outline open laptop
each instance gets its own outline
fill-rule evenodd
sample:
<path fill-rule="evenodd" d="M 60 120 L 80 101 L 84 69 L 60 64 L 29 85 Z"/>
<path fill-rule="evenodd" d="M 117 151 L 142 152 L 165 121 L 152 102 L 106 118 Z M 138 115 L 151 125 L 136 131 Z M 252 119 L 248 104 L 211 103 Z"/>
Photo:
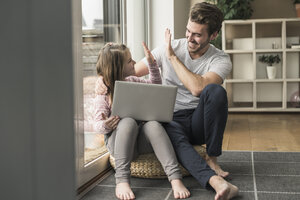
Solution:
<path fill-rule="evenodd" d="M 122 118 L 127 117 L 131 117 L 137 120 L 148 121 L 171 122 L 173 115 L 174 107 L 177 91 L 177 86 L 170 86 L 154 84 L 150 84 L 133 82 L 120 81 L 116 81 L 115 84 L 113 101 L 112 108 L 112 115 L 116 115 Z"/>

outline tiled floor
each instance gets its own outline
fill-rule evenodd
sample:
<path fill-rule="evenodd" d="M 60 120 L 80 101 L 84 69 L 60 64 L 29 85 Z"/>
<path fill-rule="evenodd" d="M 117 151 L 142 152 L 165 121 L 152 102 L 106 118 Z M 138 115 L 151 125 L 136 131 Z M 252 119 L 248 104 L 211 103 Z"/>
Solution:
<path fill-rule="evenodd" d="M 219 159 L 219 163 L 224 170 L 228 170 L 231 174 L 228 181 L 239 187 L 240 191 L 239 195 L 233 200 L 296 200 L 300 199 L 300 153 L 292 152 L 248 152 L 226 151 Z M 170 184 L 166 179 L 158 180 L 132 178 L 132 187 L 137 199 L 146 200 L 165 200 L 174 199 L 173 196 Z M 116 199 L 114 194 L 115 184 L 114 175 L 111 175 L 83 197 L 84 200 L 107 200 Z M 192 194 L 189 200 L 197 199 L 210 200 L 214 199 L 215 193 L 201 188 L 201 186 L 191 177 L 186 177 L 182 180 Z"/>

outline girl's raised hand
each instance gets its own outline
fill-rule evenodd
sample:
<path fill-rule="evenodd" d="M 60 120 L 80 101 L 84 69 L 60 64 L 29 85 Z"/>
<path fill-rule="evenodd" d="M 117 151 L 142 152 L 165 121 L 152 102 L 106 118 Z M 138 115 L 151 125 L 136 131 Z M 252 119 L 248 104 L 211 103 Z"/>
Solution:
<path fill-rule="evenodd" d="M 155 60 L 151 52 L 148 48 L 146 44 L 144 43 L 146 42 L 142 42 L 143 50 L 144 48 L 144 53 L 149 64 L 154 64 L 155 62 Z"/>
<path fill-rule="evenodd" d="M 105 120 L 104 123 L 104 127 L 109 130 L 113 130 L 116 129 L 120 119 L 118 116 L 110 116 L 108 119 L 103 112 L 101 115 L 103 120 Z"/>

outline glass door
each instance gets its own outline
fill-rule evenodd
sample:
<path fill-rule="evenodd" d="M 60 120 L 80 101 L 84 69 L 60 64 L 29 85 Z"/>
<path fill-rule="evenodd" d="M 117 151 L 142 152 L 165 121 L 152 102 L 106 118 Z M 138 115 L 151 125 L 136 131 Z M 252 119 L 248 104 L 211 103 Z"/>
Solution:
<path fill-rule="evenodd" d="M 76 108 L 75 119 L 77 139 L 77 160 L 78 178 L 77 184 L 78 188 L 85 184 L 105 170 L 109 167 L 108 160 L 109 155 L 104 144 L 104 137 L 101 133 L 97 133 L 94 129 L 94 109 L 93 100 L 95 96 L 94 90 L 97 77 L 96 72 L 96 64 L 99 50 L 108 42 L 122 42 L 122 31 L 124 3 L 122 0 L 82 0 L 80 13 L 82 13 L 80 35 L 78 35 L 78 48 L 76 48 L 79 64 L 75 67 L 74 72 L 75 96 L 75 102 Z"/>

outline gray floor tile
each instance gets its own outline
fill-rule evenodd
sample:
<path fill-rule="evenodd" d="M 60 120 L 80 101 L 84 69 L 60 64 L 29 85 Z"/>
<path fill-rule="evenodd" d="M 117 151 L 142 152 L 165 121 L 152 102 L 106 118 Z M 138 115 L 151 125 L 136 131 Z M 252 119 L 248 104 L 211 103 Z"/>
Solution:
<path fill-rule="evenodd" d="M 170 183 L 166 180 L 158 180 L 144 179 L 132 178 L 132 188 L 135 194 L 138 199 L 164 199 L 168 193 L 171 189 Z M 114 184 L 114 176 L 112 175 L 105 180 L 105 181 L 101 183 L 87 195 L 84 199 L 88 200 L 92 200 L 101 199 L 100 197 L 104 197 L 109 200 L 111 199 L 115 199 L 114 194 L 115 185 Z M 191 191 L 192 195 L 191 199 L 207 199 L 205 198 L 213 199 L 215 192 L 202 188 L 200 184 L 192 177 L 188 176 L 183 178 L 183 182 L 186 187 Z M 246 175 L 245 176 L 239 175 L 232 175 L 230 182 L 235 185 L 238 186 L 241 191 L 253 191 L 253 180 L 252 176 Z M 245 193 L 241 193 L 244 200 L 244 196 L 248 197 L 250 194 Z M 173 195 L 172 193 L 169 199 L 173 199 Z M 241 199 L 240 197 L 235 199 Z"/>
<path fill-rule="evenodd" d="M 246 191 L 254 191 L 253 176 L 251 175 L 231 175 L 229 179 L 226 180 L 239 188 L 239 190 Z M 189 189 L 201 189 L 206 190 L 192 177 L 185 177 L 183 180 L 184 185 Z"/>
<path fill-rule="evenodd" d="M 275 199 L 285 200 L 300 199 L 300 177 L 295 175 L 300 175 L 300 153 L 264 152 L 254 152 L 256 179 L 256 186 L 258 193 L 258 200 L 271 200 Z M 254 199 L 254 191 L 251 160 L 251 152 L 241 152 L 225 151 L 219 160 L 221 167 L 226 171 L 230 171 L 230 176 L 227 180 L 231 183 L 239 187 L 240 191 L 239 196 L 233 199 L 234 200 Z M 150 179 L 132 178 L 131 181 L 132 188 L 138 200 L 139 199 L 153 199 L 162 200 L 166 198 L 171 190 L 171 186 L 167 179 Z M 94 200 L 103 199 L 108 200 L 115 199 L 115 179 L 113 173 L 85 196 L 82 198 L 85 200 Z M 190 177 L 184 177 L 183 181 L 186 187 L 191 191 L 192 195 L 190 199 L 213 199 L 215 195 L 213 191 L 204 189 L 193 177 L 189 176 Z M 173 194 L 171 194 L 168 199 L 173 199 Z M 282 176 L 273 176 L 275 175 L 284 175 Z"/>
<path fill-rule="evenodd" d="M 300 198 L 300 194 L 286 194 L 270 193 L 258 193 L 258 200 L 299 200 Z"/>
<path fill-rule="evenodd" d="M 115 180 L 114 173 L 108 177 L 97 185 L 101 185 L 99 186 L 103 185 L 108 185 L 115 186 Z"/>
<path fill-rule="evenodd" d="M 264 176 L 256 175 L 256 183 L 257 191 L 261 191 L 278 192 L 299 192 L 300 190 L 300 177 L 290 176 Z"/>
<path fill-rule="evenodd" d="M 184 177 L 183 180 L 184 185 L 189 189 L 201 189 L 205 190 L 196 180 L 196 179 L 191 176 L 186 176 L 188 177 Z"/>
<path fill-rule="evenodd" d="M 201 199 L 206 200 L 210 200 L 214 199 L 215 195 L 215 192 L 211 190 L 203 190 L 193 189 L 195 190 L 190 190 L 191 194 L 191 197 L 187 199 L 190 200 L 197 200 Z M 254 192 L 241 192 L 235 197 L 231 199 L 233 200 L 253 200 L 254 198 Z M 171 195 L 168 199 L 168 200 L 172 200 L 175 198 Z"/>
<path fill-rule="evenodd" d="M 134 188 L 132 189 L 136 197 L 136 199 L 141 200 L 164 200 L 168 195 L 171 190 L 172 189 L 160 189 L 142 188 Z"/>
<path fill-rule="evenodd" d="M 299 175 L 300 173 L 300 163 L 272 163 L 260 162 L 256 162 L 254 163 L 255 169 L 255 174 L 266 175 Z"/>
<path fill-rule="evenodd" d="M 190 190 L 191 194 L 190 198 L 187 199 L 190 200 L 194 200 L 198 199 L 197 200 L 201 199 L 210 200 L 214 199 L 215 193 L 214 191 L 208 190 Z M 168 200 L 172 200 L 174 199 L 173 195 L 171 195 L 168 199 Z"/>
<path fill-rule="evenodd" d="M 113 200 L 118 199 L 115 196 L 115 187 L 109 187 L 97 186 L 94 188 L 84 196 L 81 200 Z"/>
<path fill-rule="evenodd" d="M 239 175 L 244 174 L 253 174 L 252 171 L 252 169 L 251 162 L 219 162 L 219 164 L 224 171 L 228 171 L 229 173 L 233 175 L 235 174 Z"/>
<path fill-rule="evenodd" d="M 167 188 L 171 189 L 171 185 L 168 179 L 152 179 L 136 178 L 132 178 L 131 181 L 131 186 L 134 187 L 148 187 L 163 188 Z"/>
<path fill-rule="evenodd" d="M 168 179 L 152 179 L 138 178 L 132 177 L 131 180 L 131 187 L 147 187 L 164 188 L 171 188 L 171 184 L 169 183 Z M 99 186 L 105 186 L 110 185 L 115 186 L 115 178 L 113 173 L 112 175 L 111 175 L 99 184 Z"/>
<path fill-rule="evenodd" d="M 168 195 L 171 190 L 169 189 L 146 188 L 132 188 L 133 191 L 136 197 L 136 199 L 143 200 L 164 200 Z M 97 186 L 81 199 L 82 200 L 113 200 L 117 199 L 115 196 L 115 187 L 99 186 Z"/>
<path fill-rule="evenodd" d="M 255 198 L 254 192 L 239 192 L 238 196 L 235 197 L 230 200 L 254 200 Z"/>
<path fill-rule="evenodd" d="M 221 156 L 219 157 L 218 158 L 218 162 L 236 162 L 247 161 L 251 162 L 251 152 L 244 152 L 228 151 L 223 151 Z"/>
<path fill-rule="evenodd" d="M 264 161 L 281 162 L 300 162 L 300 153 L 298 152 L 254 152 L 253 154 L 254 158 L 254 162 L 257 161 Z"/>
<path fill-rule="evenodd" d="M 253 175 L 252 177 L 252 175 L 232 175 L 231 174 L 230 179 L 227 180 L 227 181 L 234 185 L 235 185 L 240 189 L 238 190 L 245 191 L 254 191 Z"/>

